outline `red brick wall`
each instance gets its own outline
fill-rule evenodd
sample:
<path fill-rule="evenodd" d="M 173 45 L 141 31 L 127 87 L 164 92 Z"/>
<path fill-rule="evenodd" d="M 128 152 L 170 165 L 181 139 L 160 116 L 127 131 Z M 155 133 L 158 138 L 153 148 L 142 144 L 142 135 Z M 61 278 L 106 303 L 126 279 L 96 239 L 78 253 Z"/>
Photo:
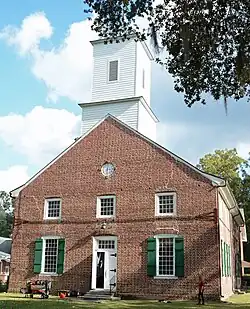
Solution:
<path fill-rule="evenodd" d="M 16 201 L 15 216 L 16 223 L 13 233 L 12 256 L 10 283 L 10 291 L 18 290 L 28 279 L 32 279 L 34 242 L 37 237 L 48 235 L 64 236 L 66 240 L 65 273 L 61 276 L 54 279 L 56 288 L 78 288 L 85 293 L 90 287 L 92 252 L 92 236 L 101 234 L 96 217 L 96 199 L 97 195 L 115 194 L 117 198 L 116 220 L 110 223 L 105 233 L 118 236 L 118 283 L 117 287 L 118 293 L 149 297 L 161 297 L 182 298 L 196 296 L 198 275 L 201 272 L 207 280 L 206 293 L 211 296 L 219 296 L 219 263 L 217 225 L 209 214 L 216 206 L 216 191 L 208 181 L 200 175 L 172 158 L 164 152 L 136 135 L 129 130 L 119 126 L 113 119 L 108 119 L 75 146 L 45 171 L 21 192 Z M 173 226 L 178 227 L 185 240 L 185 278 L 177 280 L 154 280 L 146 276 L 146 239 L 151 236 L 163 233 Z M 177 191 L 177 219 L 167 218 L 155 218 L 155 193 L 166 190 Z M 50 197 L 62 197 L 62 223 L 43 222 L 44 199 Z M 101 175 L 100 168 L 105 161 L 113 162 L 116 166 L 115 176 L 107 180 Z"/>

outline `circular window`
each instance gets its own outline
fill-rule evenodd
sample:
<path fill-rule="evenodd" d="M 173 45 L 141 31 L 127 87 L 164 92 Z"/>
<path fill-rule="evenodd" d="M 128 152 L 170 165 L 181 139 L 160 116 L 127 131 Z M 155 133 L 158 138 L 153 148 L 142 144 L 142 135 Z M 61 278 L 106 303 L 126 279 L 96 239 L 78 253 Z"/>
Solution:
<path fill-rule="evenodd" d="M 108 177 L 112 176 L 114 174 L 115 168 L 113 164 L 111 163 L 106 163 L 102 166 L 101 171 L 103 175 L 103 176 Z"/>

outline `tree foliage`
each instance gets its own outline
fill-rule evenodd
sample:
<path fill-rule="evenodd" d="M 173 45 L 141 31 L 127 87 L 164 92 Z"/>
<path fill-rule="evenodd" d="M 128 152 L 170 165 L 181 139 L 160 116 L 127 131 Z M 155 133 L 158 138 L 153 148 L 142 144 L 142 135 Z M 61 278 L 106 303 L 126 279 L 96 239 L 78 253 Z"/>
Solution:
<path fill-rule="evenodd" d="M 250 71 L 250 9 L 249 0 L 162 0 L 160 4 L 155 4 L 153 0 L 83 0 L 90 8 L 87 13 L 93 12 L 97 13 L 94 18 L 92 29 L 96 31 L 100 36 L 110 41 L 116 41 L 118 36 L 125 40 L 133 33 L 140 40 L 145 40 L 149 37 L 153 40 L 156 50 L 163 50 L 167 52 L 165 60 L 158 56 L 157 61 L 166 67 L 167 71 L 174 77 L 174 86 L 175 90 L 184 94 L 185 103 L 190 107 L 196 102 L 206 103 L 204 94 L 210 93 L 215 100 L 231 98 L 237 100 L 249 95 Z M 138 17 L 142 17 L 148 20 L 148 27 L 141 29 L 138 23 Z"/>
<path fill-rule="evenodd" d="M 222 150 L 217 150 L 211 154 L 207 154 L 199 160 L 197 167 L 206 172 L 223 177 L 227 180 L 240 207 L 243 207 L 245 212 L 247 229 L 249 240 L 250 234 L 250 183 L 249 166 L 250 160 L 245 160 L 239 156 L 236 149 L 226 149 Z"/>
<path fill-rule="evenodd" d="M 248 161 L 241 158 L 238 154 L 236 149 L 226 149 L 222 150 L 217 150 L 212 154 L 207 154 L 199 160 L 199 163 L 197 167 L 204 171 L 221 177 L 227 180 L 229 184 L 232 189 L 235 196 L 237 199 L 241 194 L 242 184 L 243 178 L 242 180 L 242 175 L 246 173 L 246 169 L 248 165 Z"/>
<path fill-rule="evenodd" d="M 8 193 L 7 193 L 4 191 L 0 191 L 0 236 L 5 237 L 10 237 L 12 231 L 13 217 L 13 212 L 11 198 Z"/>

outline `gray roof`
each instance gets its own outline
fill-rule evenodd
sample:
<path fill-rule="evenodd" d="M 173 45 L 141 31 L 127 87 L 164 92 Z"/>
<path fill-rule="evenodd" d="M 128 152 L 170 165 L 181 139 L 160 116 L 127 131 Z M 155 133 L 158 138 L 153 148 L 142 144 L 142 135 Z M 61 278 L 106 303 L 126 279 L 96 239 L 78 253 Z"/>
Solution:
<path fill-rule="evenodd" d="M 0 252 L 6 253 L 9 254 L 11 253 L 11 246 L 12 240 L 9 238 L 0 237 Z"/>

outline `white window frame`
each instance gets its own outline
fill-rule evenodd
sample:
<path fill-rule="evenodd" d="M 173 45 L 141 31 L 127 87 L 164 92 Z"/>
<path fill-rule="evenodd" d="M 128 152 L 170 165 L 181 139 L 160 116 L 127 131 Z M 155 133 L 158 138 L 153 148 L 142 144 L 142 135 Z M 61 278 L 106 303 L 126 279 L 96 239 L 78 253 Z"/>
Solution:
<path fill-rule="evenodd" d="M 108 68 L 107 83 L 115 83 L 119 82 L 120 72 L 120 59 L 112 59 L 108 60 Z M 118 62 L 117 73 L 117 80 L 111 81 L 109 80 L 110 68 L 110 62 L 113 62 L 116 61 Z"/>
<path fill-rule="evenodd" d="M 177 201 L 176 193 L 174 192 L 162 192 L 160 193 L 156 193 L 155 196 L 155 216 L 176 216 L 177 211 L 176 210 L 176 199 Z M 173 196 L 173 201 L 174 205 L 173 206 L 173 213 L 160 213 L 159 210 L 159 197 L 162 196 Z"/>
<path fill-rule="evenodd" d="M 59 239 L 62 239 L 62 237 L 58 236 L 45 236 L 41 238 L 43 242 L 42 247 L 42 253 L 41 270 L 40 275 L 46 275 L 51 276 L 49 275 L 57 276 L 57 270 L 56 268 L 56 272 L 46 272 L 44 271 L 45 265 L 45 254 L 46 240 L 51 240 L 49 239 L 57 240 L 57 256 L 56 260 L 58 261 L 58 253 Z"/>
<path fill-rule="evenodd" d="M 179 278 L 175 275 L 175 238 L 179 236 L 175 235 L 157 235 L 153 237 L 156 238 L 156 277 L 155 275 L 154 279 L 177 279 Z M 173 239 L 173 275 L 160 275 L 159 272 L 159 239 L 163 239 L 165 238 L 169 238 Z"/>
<path fill-rule="evenodd" d="M 47 198 L 46 200 L 45 198 L 44 207 L 44 219 L 47 220 L 56 220 L 61 219 L 62 205 L 62 199 L 60 198 Z M 49 202 L 53 202 L 54 201 L 60 201 L 60 204 L 59 217 L 48 217 L 48 208 Z"/>
<path fill-rule="evenodd" d="M 97 199 L 96 216 L 98 218 L 114 218 L 116 214 L 116 196 L 114 195 L 105 195 L 103 196 L 98 196 Z M 114 200 L 114 204 L 113 215 L 101 215 L 101 199 L 107 199 L 109 198 L 113 198 Z"/>
<path fill-rule="evenodd" d="M 5 275 L 9 275 L 9 271 L 10 267 L 8 266 L 9 265 L 5 266 Z"/>

